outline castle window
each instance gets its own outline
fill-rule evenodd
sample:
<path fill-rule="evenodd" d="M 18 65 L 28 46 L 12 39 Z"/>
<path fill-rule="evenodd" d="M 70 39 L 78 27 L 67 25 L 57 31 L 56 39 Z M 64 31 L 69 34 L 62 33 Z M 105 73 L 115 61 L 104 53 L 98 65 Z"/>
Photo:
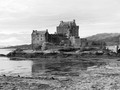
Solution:
<path fill-rule="evenodd" d="M 42 38 L 41 39 L 42 41 Z"/>

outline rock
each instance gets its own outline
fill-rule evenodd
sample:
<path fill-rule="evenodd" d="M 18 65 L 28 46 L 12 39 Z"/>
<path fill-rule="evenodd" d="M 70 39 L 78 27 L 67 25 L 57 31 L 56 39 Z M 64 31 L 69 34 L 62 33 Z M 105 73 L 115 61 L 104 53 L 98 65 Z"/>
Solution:
<path fill-rule="evenodd" d="M 20 75 L 17 76 L 20 77 Z"/>
<path fill-rule="evenodd" d="M 5 73 L 3 76 L 6 77 Z"/>
<path fill-rule="evenodd" d="M 0 55 L 1 57 L 5 57 L 7 55 L 1 54 Z"/>
<path fill-rule="evenodd" d="M 53 77 L 50 78 L 53 80 L 55 80 L 55 78 Z"/>

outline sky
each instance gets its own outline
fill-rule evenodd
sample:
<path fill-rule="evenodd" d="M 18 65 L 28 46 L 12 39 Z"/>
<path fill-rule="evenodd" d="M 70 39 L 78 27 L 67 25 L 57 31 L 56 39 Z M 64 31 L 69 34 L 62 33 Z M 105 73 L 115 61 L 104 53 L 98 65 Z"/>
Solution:
<path fill-rule="evenodd" d="M 99 33 L 120 33 L 120 0 L 0 0 L 0 46 L 15 45 L 27 44 L 31 43 L 31 36 L 32 30 L 44 30 L 48 29 L 49 33 L 54 33 L 56 30 L 56 26 L 58 26 L 61 20 L 66 21 L 71 21 L 74 19 L 76 20 L 76 24 L 79 25 L 79 34 L 81 38 L 93 35 Z"/>

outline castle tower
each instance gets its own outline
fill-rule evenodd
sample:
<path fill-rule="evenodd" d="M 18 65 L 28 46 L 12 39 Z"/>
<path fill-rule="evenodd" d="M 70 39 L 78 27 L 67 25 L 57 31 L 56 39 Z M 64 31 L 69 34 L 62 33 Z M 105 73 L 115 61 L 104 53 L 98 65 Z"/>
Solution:
<path fill-rule="evenodd" d="M 66 37 L 72 37 L 70 36 L 79 37 L 79 26 L 77 26 L 75 20 L 71 21 L 65 22 L 64 21 L 60 21 L 59 27 L 58 25 L 57 28 L 57 34 L 63 34 L 68 36 Z"/>
<path fill-rule="evenodd" d="M 31 39 L 32 49 L 34 49 L 42 45 L 43 43 L 48 41 L 48 34 L 49 36 L 48 30 L 42 31 L 33 30 L 32 34 L 31 35 Z"/>

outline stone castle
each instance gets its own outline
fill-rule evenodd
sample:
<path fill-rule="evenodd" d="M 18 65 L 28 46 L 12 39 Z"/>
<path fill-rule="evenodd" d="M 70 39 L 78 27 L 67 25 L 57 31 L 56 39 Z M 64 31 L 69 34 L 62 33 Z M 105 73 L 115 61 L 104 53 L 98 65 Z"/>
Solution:
<path fill-rule="evenodd" d="M 67 22 L 65 22 L 61 21 L 59 25 L 58 27 L 57 25 L 57 34 L 63 34 L 67 36 L 68 38 L 72 36 L 77 37 L 79 37 L 79 26 L 76 25 L 75 20 Z"/>
<path fill-rule="evenodd" d="M 79 30 L 79 26 L 77 26 L 75 20 L 71 21 L 69 21 L 67 22 L 61 21 L 59 25 L 56 29 L 57 29 L 55 34 L 49 34 L 48 30 L 41 31 L 33 30 L 32 34 L 31 35 L 32 39 L 32 43 L 31 41 L 33 49 L 38 48 L 36 47 L 40 47 L 44 44 L 43 43 L 47 42 L 50 43 L 57 45 L 64 45 L 76 47 L 80 47 L 81 42 L 80 44 Z"/>

